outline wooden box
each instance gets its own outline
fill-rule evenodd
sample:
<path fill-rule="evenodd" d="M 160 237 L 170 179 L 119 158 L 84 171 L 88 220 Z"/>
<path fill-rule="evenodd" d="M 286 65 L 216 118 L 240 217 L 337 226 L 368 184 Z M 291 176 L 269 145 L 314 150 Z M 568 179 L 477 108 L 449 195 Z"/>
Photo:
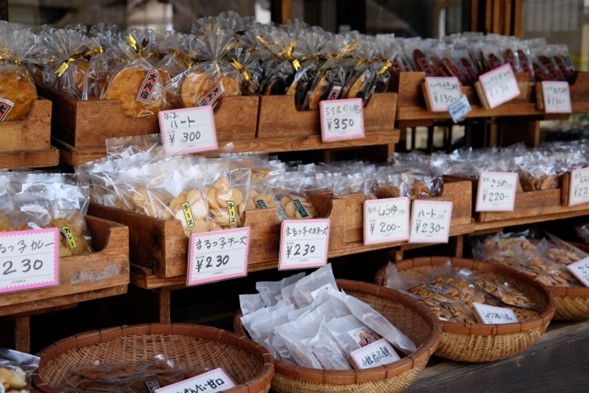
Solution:
<path fill-rule="evenodd" d="M 25 314 L 63 306 L 74 305 L 82 301 L 126 293 L 129 280 L 129 245 L 128 228 L 120 224 L 91 216 L 87 216 L 86 221 L 92 236 L 92 245 L 96 251 L 90 254 L 60 258 L 59 272 L 60 282 L 59 286 L 1 294 L 0 299 L 0 316 Z"/>
<path fill-rule="evenodd" d="M 290 137 L 300 137 L 321 135 L 320 119 L 319 110 L 299 111 L 295 108 L 294 96 L 261 96 L 260 100 L 259 119 L 257 133 L 257 138 Z M 393 131 L 397 107 L 397 93 L 374 93 L 364 108 L 364 119 L 365 133 L 389 130 Z"/>

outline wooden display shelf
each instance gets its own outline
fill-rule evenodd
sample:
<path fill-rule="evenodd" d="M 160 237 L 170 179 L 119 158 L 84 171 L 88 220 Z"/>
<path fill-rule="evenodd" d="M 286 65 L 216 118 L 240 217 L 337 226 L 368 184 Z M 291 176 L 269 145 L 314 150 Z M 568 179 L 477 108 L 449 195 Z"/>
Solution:
<path fill-rule="evenodd" d="M 574 83 L 570 85 L 570 89 L 572 109 L 573 113 L 585 113 L 589 112 L 589 72 L 578 72 Z"/>
<path fill-rule="evenodd" d="M 54 167 L 60 164 L 60 151 L 56 148 L 53 147 L 46 150 L 26 151 L 0 152 L 0 170 L 34 168 L 41 168 Z"/>

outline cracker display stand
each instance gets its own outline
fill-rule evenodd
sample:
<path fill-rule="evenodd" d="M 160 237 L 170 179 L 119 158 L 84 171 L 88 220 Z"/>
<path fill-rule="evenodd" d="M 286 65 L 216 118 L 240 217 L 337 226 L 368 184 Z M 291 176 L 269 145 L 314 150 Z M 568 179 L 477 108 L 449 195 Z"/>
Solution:
<path fill-rule="evenodd" d="M 51 146 L 51 136 L 52 102 L 43 98 L 39 98 L 33 104 L 26 118 L 19 120 L 9 121 L 0 123 L 0 170 L 20 168 L 37 168 L 57 166 L 59 164 L 60 154 L 59 150 Z"/>
<path fill-rule="evenodd" d="M 522 322 L 516 323 L 486 325 L 481 323 L 467 324 L 445 321 L 441 321 L 442 329 L 441 339 L 435 354 L 441 357 L 457 361 L 474 362 L 486 362 L 509 358 L 533 346 L 545 332 L 555 312 L 555 305 L 554 300 L 548 289 L 536 281 L 512 269 L 498 265 L 470 259 L 441 257 L 425 257 L 400 261 L 395 263 L 396 269 L 410 275 L 411 269 L 432 267 L 441 265 L 450 261 L 453 266 L 459 268 L 467 268 L 474 271 L 488 272 L 500 275 L 512 286 L 520 290 L 540 306 L 539 317 Z M 377 273 L 376 280 L 378 284 L 384 285 L 386 278 L 385 266 Z"/>
<path fill-rule="evenodd" d="M 33 387 L 44 393 L 59 393 L 58 386 L 68 379 L 68 372 L 83 367 L 91 366 L 96 361 L 106 364 L 129 365 L 141 364 L 162 354 L 179 369 L 188 368 L 214 369 L 221 367 L 232 377 L 237 386 L 225 391 L 235 393 L 264 393 L 269 391 L 274 369 L 272 357 L 266 349 L 259 345 L 229 332 L 217 328 L 187 324 L 150 324 L 118 327 L 87 332 L 63 339 L 44 349 L 38 354 L 41 358 L 39 367 L 33 376 Z"/>
<path fill-rule="evenodd" d="M 415 342 L 418 349 L 412 353 L 391 364 L 360 370 L 327 370 L 304 368 L 283 361 L 275 360 L 275 374 L 272 380 L 272 390 L 278 393 L 320 393 L 324 392 L 377 393 L 389 393 L 402 392 L 412 384 L 424 368 L 437 347 L 440 336 L 440 325 L 433 313 L 413 299 L 399 292 L 372 284 L 340 279 L 336 284 L 347 294 L 353 296 L 369 304 Z M 240 336 L 247 336 L 240 320 L 240 314 L 234 318 L 234 329 Z"/>

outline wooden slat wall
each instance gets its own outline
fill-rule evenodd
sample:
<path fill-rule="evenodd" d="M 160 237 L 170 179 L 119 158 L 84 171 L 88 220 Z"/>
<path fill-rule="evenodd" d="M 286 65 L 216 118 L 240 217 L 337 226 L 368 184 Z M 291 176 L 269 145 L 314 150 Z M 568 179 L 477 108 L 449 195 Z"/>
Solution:
<path fill-rule="evenodd" d="M 472 31 L 482 31 L 486 33 L 494 33 L 504 35 L 508 35 L 521 36 L 522 27 L 522 4 L 523 0 L 471 0 L 471 20 L 473 23 L 471 27 Z M 484 9 L 484 14 L 480 15 L 480 9 Z M 481 24 L 481 17 L 484 18 Z"/>

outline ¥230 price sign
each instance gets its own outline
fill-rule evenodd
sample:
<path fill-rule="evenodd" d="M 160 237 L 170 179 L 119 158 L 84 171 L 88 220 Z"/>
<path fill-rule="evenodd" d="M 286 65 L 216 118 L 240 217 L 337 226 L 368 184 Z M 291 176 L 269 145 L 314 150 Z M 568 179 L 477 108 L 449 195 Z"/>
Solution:
<path fill-rule="evenodd" d="M 482 172 L 479 178 L 477 193 L 476 210 L 480 212 L 485 211 L 513 211 L 514 209 L 516 191 L 518 179 L 517 173 L 497 172 Z"/>
<path fill-rule="evenodd" d="M 324 266 L 327 262 L 328 249 L 330 225 L 330 219 L 296 219 L 294 220 L 283 220 L 281 226 L 281 238 L 279 254 L 279 270 L 299 269 Z"/>
<path fill-rule="evenodd" d="M 186 154 L 213 150 L 217 150 L 218 146 L 213 111 L 211 106 L 201 106 L 174 110 L 160 111 L 158 114 L 162 144 L 167 155 Z"/>
<path fill-rule="evenodd" d="M 326 100 L 320 102 L 320 115 L 322 139 L 325 142 L 356 139 L 364 137 L 364 125 L 363 100 L 359 98 L 348 99 Z"/>
<path fill-rule="evenodd" d="M 450 223 L 453 203 L 449 201 L 438 201 L 416 200 L 412 203 L 411 224 L 409 243 L 447 243 L 449 238 Z"/>

